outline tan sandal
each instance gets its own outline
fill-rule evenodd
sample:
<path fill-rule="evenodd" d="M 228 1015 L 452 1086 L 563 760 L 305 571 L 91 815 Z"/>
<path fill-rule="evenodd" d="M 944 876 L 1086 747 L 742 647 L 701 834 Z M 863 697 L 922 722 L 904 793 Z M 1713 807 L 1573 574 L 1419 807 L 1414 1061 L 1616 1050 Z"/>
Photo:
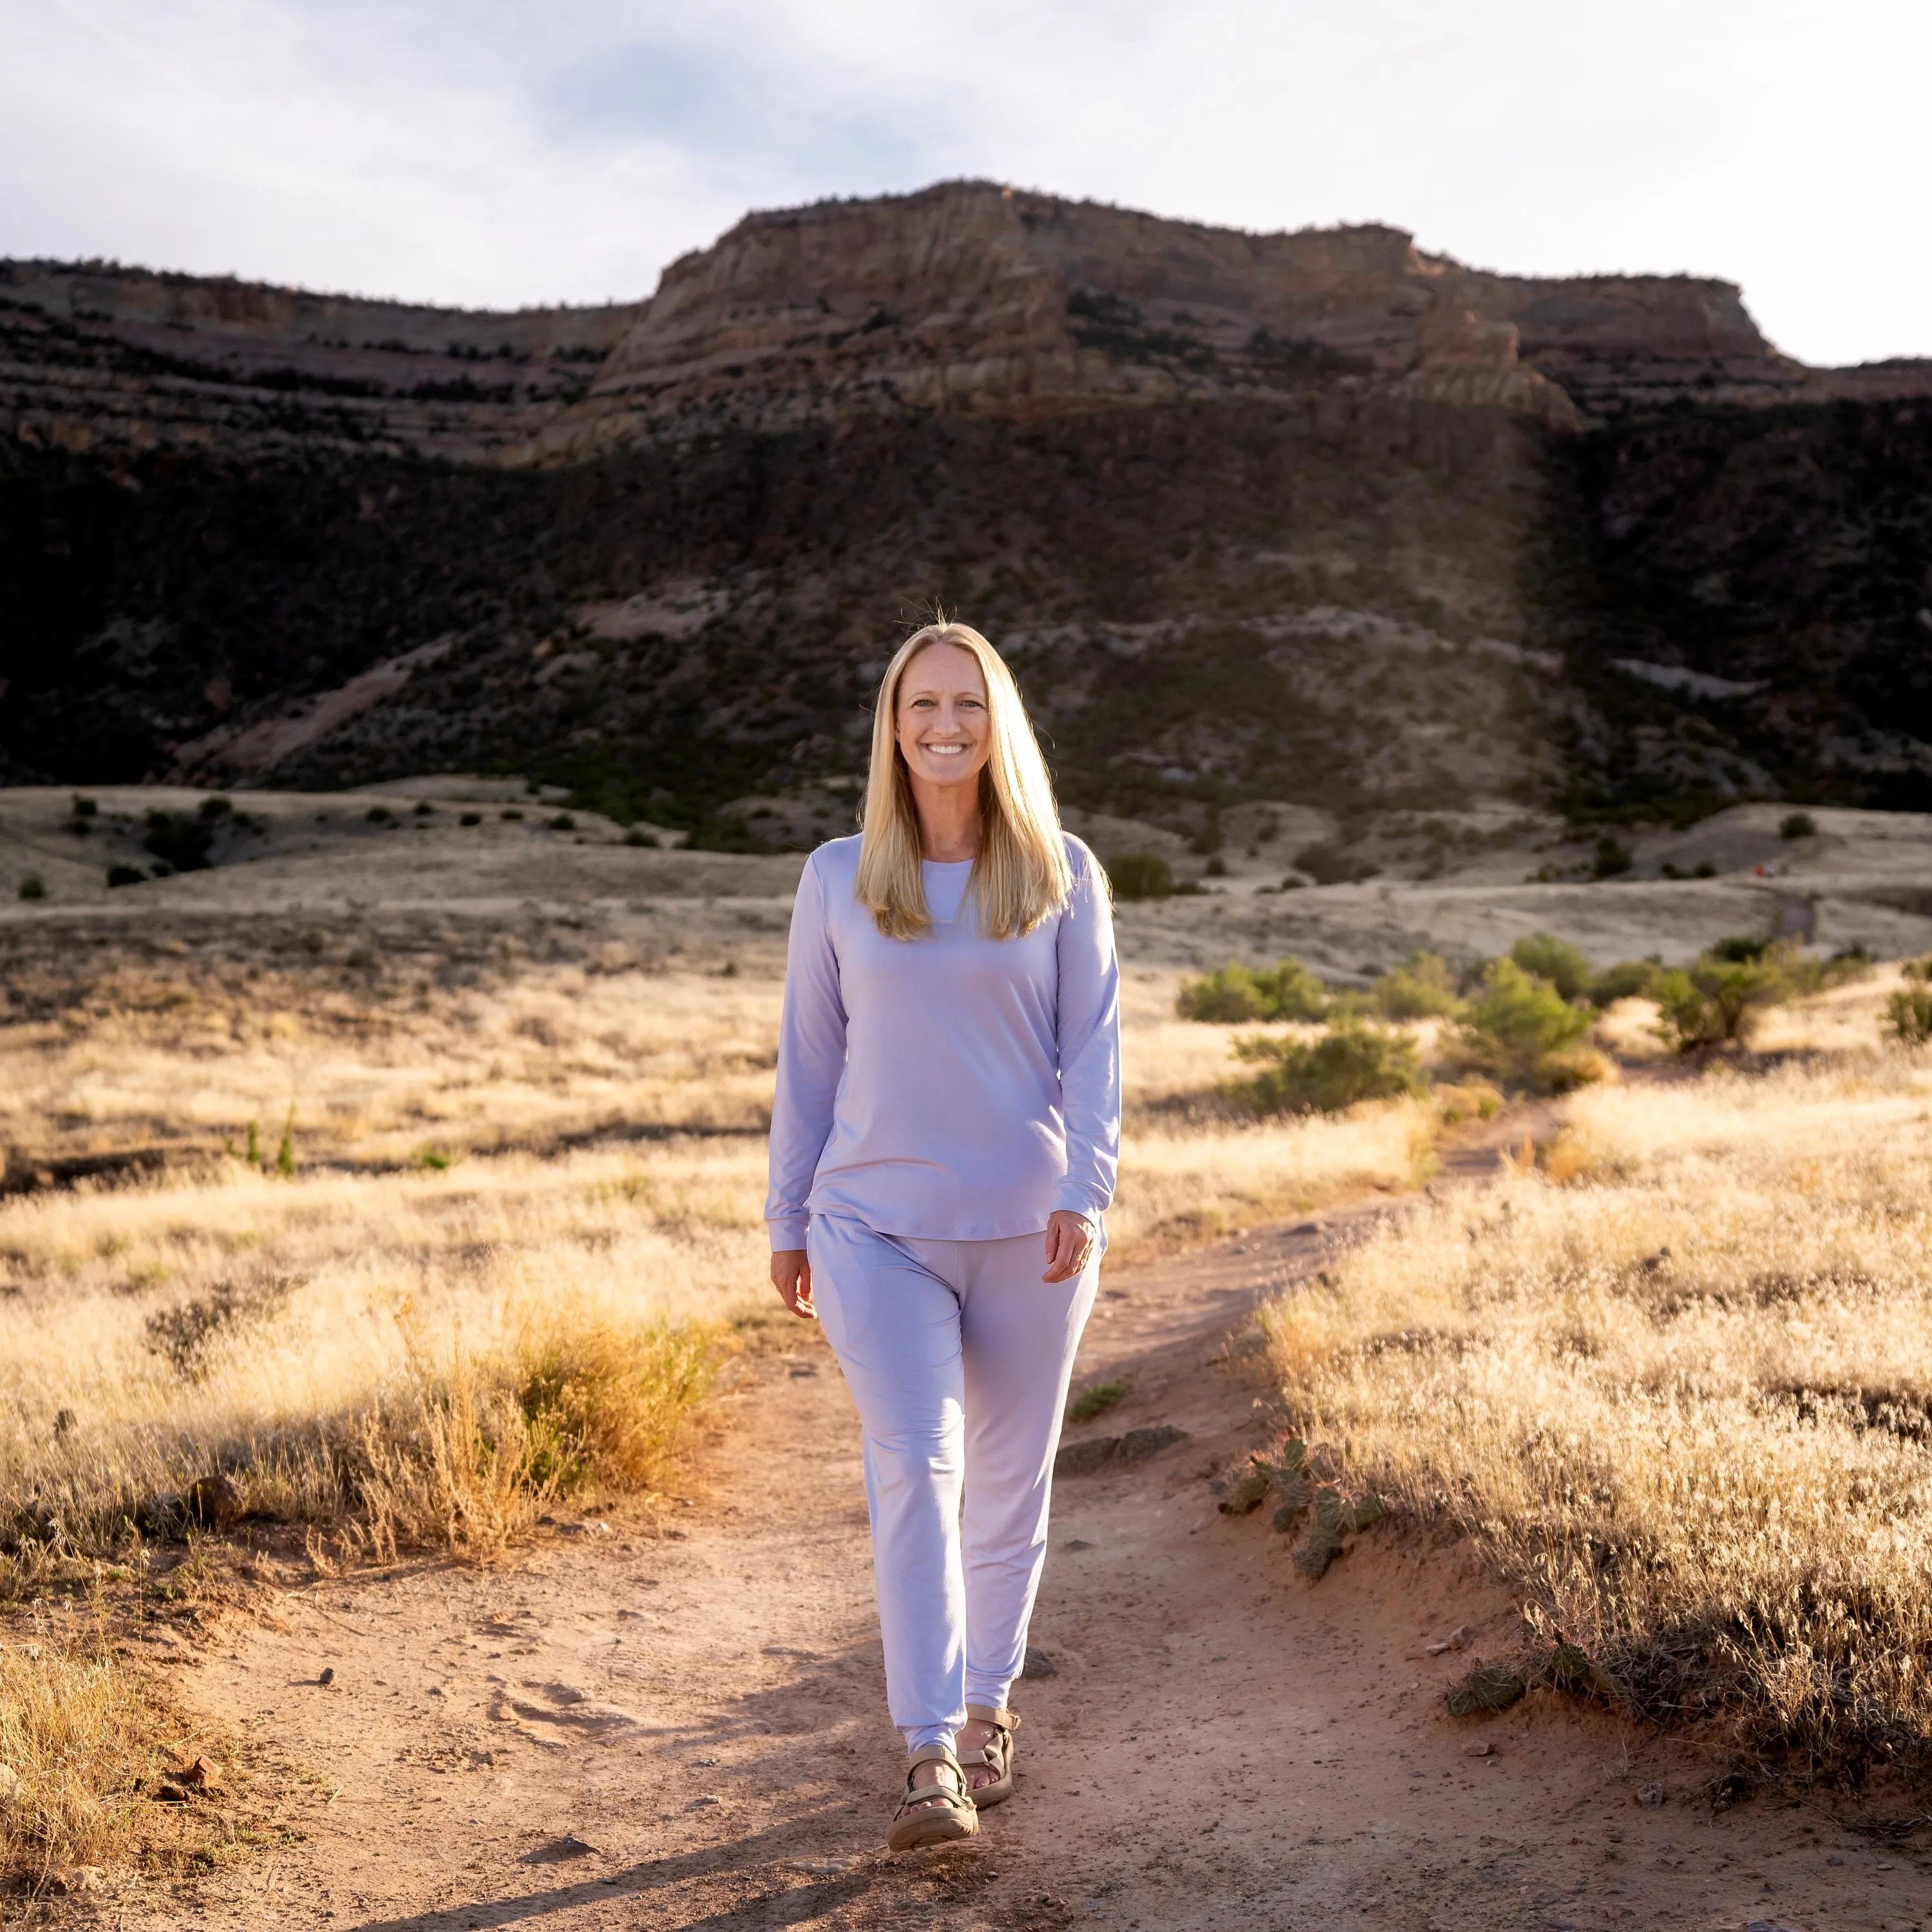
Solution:
<path fill-rule="evenodd" d="M 905 1794 L 888 1828 L 887 1845 L 896 1852 L 969 1838 L 978 1831 L 978 1814 L 966 1787 L 958 1760 L 949 1745 L 937 1743 L 921 1747 L 910 1756 Z M 917 1768 L 928 1762 L 939 1767 L 934 1784 L 914 1785 Z"/>
<path fill-rule="evenodd" d="M 981 1749 L 962 1754 L 958 1760 L 963 1771 L 982 1766 L 994 1772 L 993 1781 L 975 1789 L 968 1783 L 968 1793 L 975 1807 L 982 1810 L 997 1805 L 1014 1794 L 1013 1735 L 1022 1721 L 1017 1715 L 1004 1708 L 968 1705 L 968 1719 L 992 1726 L 994 1736 Z"/>

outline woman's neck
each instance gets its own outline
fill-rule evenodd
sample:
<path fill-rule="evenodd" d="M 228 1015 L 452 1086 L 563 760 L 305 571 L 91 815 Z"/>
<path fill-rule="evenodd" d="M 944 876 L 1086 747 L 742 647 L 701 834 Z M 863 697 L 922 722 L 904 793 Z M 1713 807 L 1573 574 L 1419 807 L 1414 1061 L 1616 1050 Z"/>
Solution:
<path fill-rule="evenodd" d="M 980 842 L 981 824 L 977 784 L 927 785 L 913 781 L 914 796 L 920 826 L 922 858 L 929 862 L 943 863 L 961 862 L 976 857 Z"/>

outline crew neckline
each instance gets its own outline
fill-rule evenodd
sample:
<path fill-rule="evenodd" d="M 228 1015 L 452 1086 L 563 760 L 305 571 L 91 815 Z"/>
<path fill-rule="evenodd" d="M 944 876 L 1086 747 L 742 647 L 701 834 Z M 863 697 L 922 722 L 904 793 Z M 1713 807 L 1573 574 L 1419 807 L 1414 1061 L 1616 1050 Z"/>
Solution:
<path fill-rule="evenodd" d="M 969 867 L 975 862 L 974 860 L 970 858 L 964 860 L 946 862 L 922 860 L 922 865 L 939 869 L 949 870 L 963 866 Z"/>

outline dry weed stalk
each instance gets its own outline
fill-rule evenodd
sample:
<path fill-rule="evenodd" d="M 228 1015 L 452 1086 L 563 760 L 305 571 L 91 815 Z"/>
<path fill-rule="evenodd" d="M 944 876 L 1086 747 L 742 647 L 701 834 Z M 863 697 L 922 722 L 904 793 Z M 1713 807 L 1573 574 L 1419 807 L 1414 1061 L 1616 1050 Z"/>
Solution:
<path fill-rule="evenodd" d="M 1413 1513 L 1451 1520 L 1480 1538 L 1544 1624 L 1581 1642 L 1636 1707 L 1659 1715 L 1725 1714 L 1744 1738 L 1838 1762 L 1880 1754 L 1932 1756 L 1932 1072 L 1918 1062 L 1869 1054 L 1748 1079 L 1727 1075 L 1670 1088 L 1597 1090 L 1574 1098 L 1561 1150 L 1568 1185 L 1523 1166 L 1485 1195 L 1440 1203 L 1343 1258 L 1329 1280 L 1276 1302 L 1266 1324 L 1286 1396 L 1300 1423 L 1346 1444 L 1351 1466 Z"/>

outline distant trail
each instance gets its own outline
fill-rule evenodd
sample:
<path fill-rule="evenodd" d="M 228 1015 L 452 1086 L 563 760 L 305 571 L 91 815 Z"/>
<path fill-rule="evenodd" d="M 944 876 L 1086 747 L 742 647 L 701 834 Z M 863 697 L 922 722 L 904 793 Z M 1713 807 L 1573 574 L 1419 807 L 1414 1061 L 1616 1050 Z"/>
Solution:
<path fill-rule="evenodd" d="M 1447 1718 L 1441 1691 L 1476 1654 L 1510 1645 L 1514 1606 L 1463 1549 L 1376 1532 L 1315 1586 L 1300 1578 L 1263 1519 L 1220 1517 L 1204 1478 L 1262 1436 L 1268 1388 L 1255 1357 L 1224 1345 L 1258 1298 L 1314 1273 L 1341 1238 L 1394 1204 L 1379 1198 L 1154 1266 L 1109 1269 L 1079 1372 L 1131 1378 L 1126 1400 L 1080 1436 L 1170 1423 L 1188 1438 L 1151 1461 L 1059 1485 L 1049 1568 L 1032 1637 L 1050 1671 L 1019 1685 L 1021 1792 L 968 1846 L 892 1858 L 881 1849 L 901 1753 L 885 1719 L 854 1413 L 816 1330 L 749 1364 L 704 1480 L 660 1531 L 622 1518 L 548 1542 L 496 1572 L 438 1563 L 288 1595 L 275 1628 L 238 1626 L 185 1688 L 210 1718 L 275 1745 L 318 1774 L 289 1810 L 305 1843 L 211 1882 L 200 1922 L 218 1928 L 318 1923 L 364 1932 L 455 1932 L 458 1928 L 869 1928 L 899 1925 L 1252 1928 L 1358 1926 L 1424 1932 L 1662 1925 L 1906 1923 L 1910 1858 L 1833 1832 L 1801 1839 L 1798 1813 L 1762 1803 L 1714 1816 L 1693 1797 L 1710 1775 L 1694 1755 L 1592 1712 L 1539 1700 L 1474 1728 Z M 1478 1184 L 1539 1120 L 1519 1110 L 1466 1136 L 1444 1166 L 1451 1184 Z M 177 1925 L 181 1907 L 155 1899 L 128 1926 Z M 1471 1651 L 1430 1658 L 1422 1646 L 1463 1625 Z M 1660 1810 L 1632 1802 L 1651 1780 L 1668 1794 Z"/>

